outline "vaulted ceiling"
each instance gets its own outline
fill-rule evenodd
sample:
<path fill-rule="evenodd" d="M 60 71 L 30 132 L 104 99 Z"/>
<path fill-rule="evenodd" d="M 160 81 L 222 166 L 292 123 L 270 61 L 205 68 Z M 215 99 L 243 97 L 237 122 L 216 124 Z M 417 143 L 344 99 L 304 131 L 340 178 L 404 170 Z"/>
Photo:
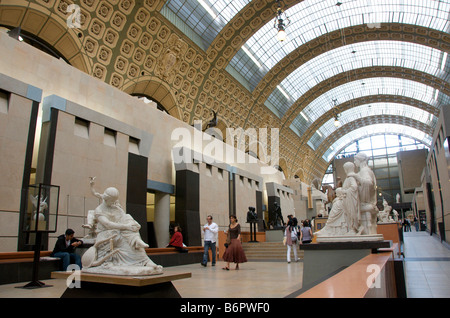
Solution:
<path fill-rule="evenodd" d="M 346 0 L 283 0 L 280 5 L 291 22 L 287 28 L 288 40 L 277 42 L 274 26 L 277 4 L 275 0 L 107 0 L 59 0 L 9 1 L 3 0 L 0 5 L 0 25 L 10 28 L 20 26 L 23 32 L 56 52 L 73 66 L 132 95 L 144 95 L 156 101 L 173 116 L 189 124 L 197 120 L 210 121 L 213 111 L 217 112 L 221 128 L 280 128 L 280 166 L 288 178 L 296 175 L 306 182 L 322 176 L 334 155 L 354 139 L 381 133 L 407 135 L 429 145 L 440 109 L 450 103 L 450 62 L 446 60 L 450 47 L 450 0 Z M 68 28 L 68 17 L 79 12 L 66 9 L 73 3 L 79 5 L 80 27 Z M 340 127 L 334 126 L 334 118 L 339 115 Z"/>

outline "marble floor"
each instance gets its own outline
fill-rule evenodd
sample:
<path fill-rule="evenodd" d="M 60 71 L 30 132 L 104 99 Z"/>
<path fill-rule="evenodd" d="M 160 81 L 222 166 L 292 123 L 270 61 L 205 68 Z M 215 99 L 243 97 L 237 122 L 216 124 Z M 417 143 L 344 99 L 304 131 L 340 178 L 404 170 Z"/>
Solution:
<path fill-rule="evenodd" d="M 234 266 L 228 271 L 222 269 L 226 263 L 220 262 L 214 267 L 203 267 L 196 264 L 165 268 L 165 272 L 192 272 L 192 278 L 175 281 L 174 285 L 183 298 L 283 298 L 301 289 L 302 285 L 303 262 L 288 263 L 280 261 L 267 262 L 261 261 L 251 261 L 240 265 L 240 270 L 234 270 Z M 405 272 L 408 298 L 450 298 L 450 250 L 437 239 L 424 232 L 416 232 L 405 232 Z M 30 290 L 15 287 L 24 286 L 24 283 L 0 285 L 0 298 L 60 298 L 66 287 L 66 281 L 59 278 L 43 281 L 53 287 Z"/>
<path fill-rule="evenodd" d="M 405 273 L 407 292 L 408 298 L 450 298 L 450 249 L 444 245 L 435 237 L 430 236 L 427 232 L 415 232 L 413 229 L 413 232 L 404 232 Z"/>

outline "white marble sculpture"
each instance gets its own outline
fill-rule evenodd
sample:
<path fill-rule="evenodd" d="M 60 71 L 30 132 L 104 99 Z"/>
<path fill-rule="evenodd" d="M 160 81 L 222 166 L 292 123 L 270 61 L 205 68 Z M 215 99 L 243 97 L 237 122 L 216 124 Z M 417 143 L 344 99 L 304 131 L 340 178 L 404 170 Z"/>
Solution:
<path fill-rule="evenodd" d="M 398 222 L 399 220 L 398 219 L 398 215 L 399 215 L 397 211 L 394 209 L 393 212 L 393 218 L 394 222 Z"/>
<path fill-rule="evenodd" d="M 34 207 L 33 216 L 33 220 L 45 221 L 44 211 L 48 209 L 47 198 L 43 199 L 45 198 L 42 195 L 39 200 L 39 195 L 34 196 L 30 195 L 30 199 Z M 38 205 L 39 207 L 39 215 L 37 215 Z"/>
<path fill-rule="evenodd" d="M 100 194 L 94 191 L 94 178 L 90 180 L 92 193 L 103 201 L 94 211 L 88 220 L 87 226 L 95 227 L 96 236 L 94 245 L 86 251 L 82 258 L 83 272 L 105 274 L 138 276 L 160 274 L 162 273 L 162 266 L 157 265 L 146 255 L 145 248 L 149 246 L 142 240 L 139 233 L 140 226 L 130 215 L 125 213 L 118 201 L 119 193 L 117 189 L 112 187 L 106 189 L 104 193 Z"/>
<path fill-rule="evenodd" d="M 338 241 L 376 241 L 383 240 L 383 236 L 376 231 L 378 209 L 376 206 L 377 201 L 376 192 L 376 180 L 372 171 L 367 164 L 368 157 L 363 153 L 359 153 L 355 156 L 354 163 L 348 162 L 343 165 L 344 169 L 347 176 L 341 187 L 336 189 L 337 196 L 333 203 L 325 228 L 313 234 L 317 235 L 317 242 Z M 359 167 L 359 172 L 355 173 L 355 166 Z"/>
<path fill-rule="evenodd" d="M 343 186 L 336 189 L 336 197 L 333 201 L 333 204 L 326 225 L 319 231 L 314 234 L 319 237 L 332 236 L 355 235 L 360 231 L 359 218 L 360 213 L 359 212 L 360 206 L 358 189 L 358 185 L 355 178 L 349 175 L 344 181 Z M 346 162 L 343 167 L 347 175 L 354 173 L 354 164 L 350 162 Z"/>
<path fill-rule="evenodd" d="M 380 223 L 391 223 L 395 221 L 390 217 L 390 213 L 392 210 L 392 208 L 384 198 L 383 201 L 383 210 L 380 210 L 378 214 L 379 222 Z"/>
<path fill-rule="evenodd" d="M 368 158 L 366 154 L 362 153 L 357 153 L 354 158 L 355 165 L 360 168 L 358 174 L 351 174 L 358 180 L 360 204 L 361 224 L 364 228 L 362 234 L 369 235 L 377 234 L 377 216 L 379 211 L 377 207 L 376 179 L 374 173 L 368 165 Z"/>

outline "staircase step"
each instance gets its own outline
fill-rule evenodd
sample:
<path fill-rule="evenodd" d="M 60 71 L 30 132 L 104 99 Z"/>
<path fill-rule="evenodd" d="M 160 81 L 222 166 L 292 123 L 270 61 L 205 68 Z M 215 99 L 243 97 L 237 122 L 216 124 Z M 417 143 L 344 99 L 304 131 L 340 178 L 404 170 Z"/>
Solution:
<path fill-rule="evenodd" d="M 246 242 L 242 244 L 243 248 L 248 260 L 261 260 L 265 259 L 270 260 L 286 260 L 286 255 L 287 249 L 285 245 L 281 242 L 260 242 L 254 243 Z M 300 250 L 297 250 L 299 259 L 303 259 L 304 251 Z M 290 253 L 293 259 L 293 252 Z"/>

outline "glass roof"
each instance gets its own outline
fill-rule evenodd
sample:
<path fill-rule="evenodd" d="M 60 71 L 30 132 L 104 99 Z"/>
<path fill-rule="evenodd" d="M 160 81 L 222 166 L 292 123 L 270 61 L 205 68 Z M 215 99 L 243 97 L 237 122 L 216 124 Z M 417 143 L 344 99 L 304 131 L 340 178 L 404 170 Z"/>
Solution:
<path fill-rule="evenodd" d="M 314 100 L 302 110 L 300 114 L 295 118 L 291 125 L 292 130 L 300 136 L 304 133 L 309 126 L 322 115 L 333 108 L 335 99 L 338 105 L 356 98 L 373 95 L 393 95 L 409 97 L 420 100 L 433 106 L 440 108 L 442 104 L 446 104 L 450 103 L 450 97 L 429 86 L 415 81 L 399 78 L 378 77 L 356 80 L 336 87 L 326 92 Z M 416 108 L 416 112 L 421 111 Z"/>
<path fill-rule="evenodd" d="M 268 71 L 286 56 L 298 47 L 322 35 L 344 28 L 352 26 L 366 24 L 370 27 L 378 27 L 380 23 L 400 23 L 416 25 L 446 32 L 450 30 L 449 14 L 450 10 L 450 0 L 431 1 L 419 0 L 352 0 L 341 1 L 339 7 L 336 0 L 305 0 L 285 11 L 291 22 L 286 31 L 288 37 L 286 41 L 280 42 L 276 40 L 276 31 L 273 27 L 273 21 L 269 22 L 256 32 L 244 45 L 248 53 L 240 51 L 232 60 L 230 64 L 250 83 L 250 87 L 254 88 Z M 258 63 L 252 62 L 251 59 L 256 59 Z"/>
<path fill-rule="evenodd" d="M 440 78 L 446 81 L 450 80 L 449 68 L 446 64 L 447 54 L 439 50 L 422 45 L 407 42 L 393 41 L 371 41 L 344 46 L 324 53 L 305 63 L 290 74 L 279 84 L 283 88 L 287 95 L 280 93 L 279 89 L 275 89 L 268 99 L 271 104 L 275 107 L 282 117 L 292 104 L 299 98 L 309 90 L 321 82 L 330 78 L 340 73 L 360 68 L 375 66 L 392 66 L 403 67 L 418 70 L 423 72 Z"/>
<path fill-rule="evenodd" d="M 413 119 L 421 122 L 434 128 L 437 121 L 437 117 L 430 113 L 412 106 L 395 103 L 373 103 L 371 104 L 358 106 L 347 110 L 341 113 L 339 118 L 341 125 L 344 125 L 360 118 L 379 115 L 386 115 L 401 116 Z M 330 135 L 338 129 L 334 124 L 335 119 L 333 117 L 319 128 L 320 136 L 317 132 L 308 140 L 308 145 L 314 150 Z"/>
<path fill-rule="evenodd" d="M 176 15 L 182 22 L 189 27 L 200 37 L 203 42 L 203 49 L 206 50 L 227 23 L 243 8 L 252 0 L 235 0 L 231 1 L 223 0 L 167 0 L 162 10 L 163 15 L 170 19 L 168 15 L 164 14 L 166 9 L 168 9 Z"/>
<path fill-rule="evenodd" d="M 356 140 L 373 135 L 384 134 L 393 134 L 407 136 L 415 139 L 430 147 L 432 140 L 431 136 L 417 129 L 407 126 L 396 124 L 375 124 L 356 129 L 350 132 L 339 139 L 323 154 L 322 158 L 327 162 L 328 162 L 334 158 L 336 154 L 340 153 L 342 149 L 348 145 Z"/>

